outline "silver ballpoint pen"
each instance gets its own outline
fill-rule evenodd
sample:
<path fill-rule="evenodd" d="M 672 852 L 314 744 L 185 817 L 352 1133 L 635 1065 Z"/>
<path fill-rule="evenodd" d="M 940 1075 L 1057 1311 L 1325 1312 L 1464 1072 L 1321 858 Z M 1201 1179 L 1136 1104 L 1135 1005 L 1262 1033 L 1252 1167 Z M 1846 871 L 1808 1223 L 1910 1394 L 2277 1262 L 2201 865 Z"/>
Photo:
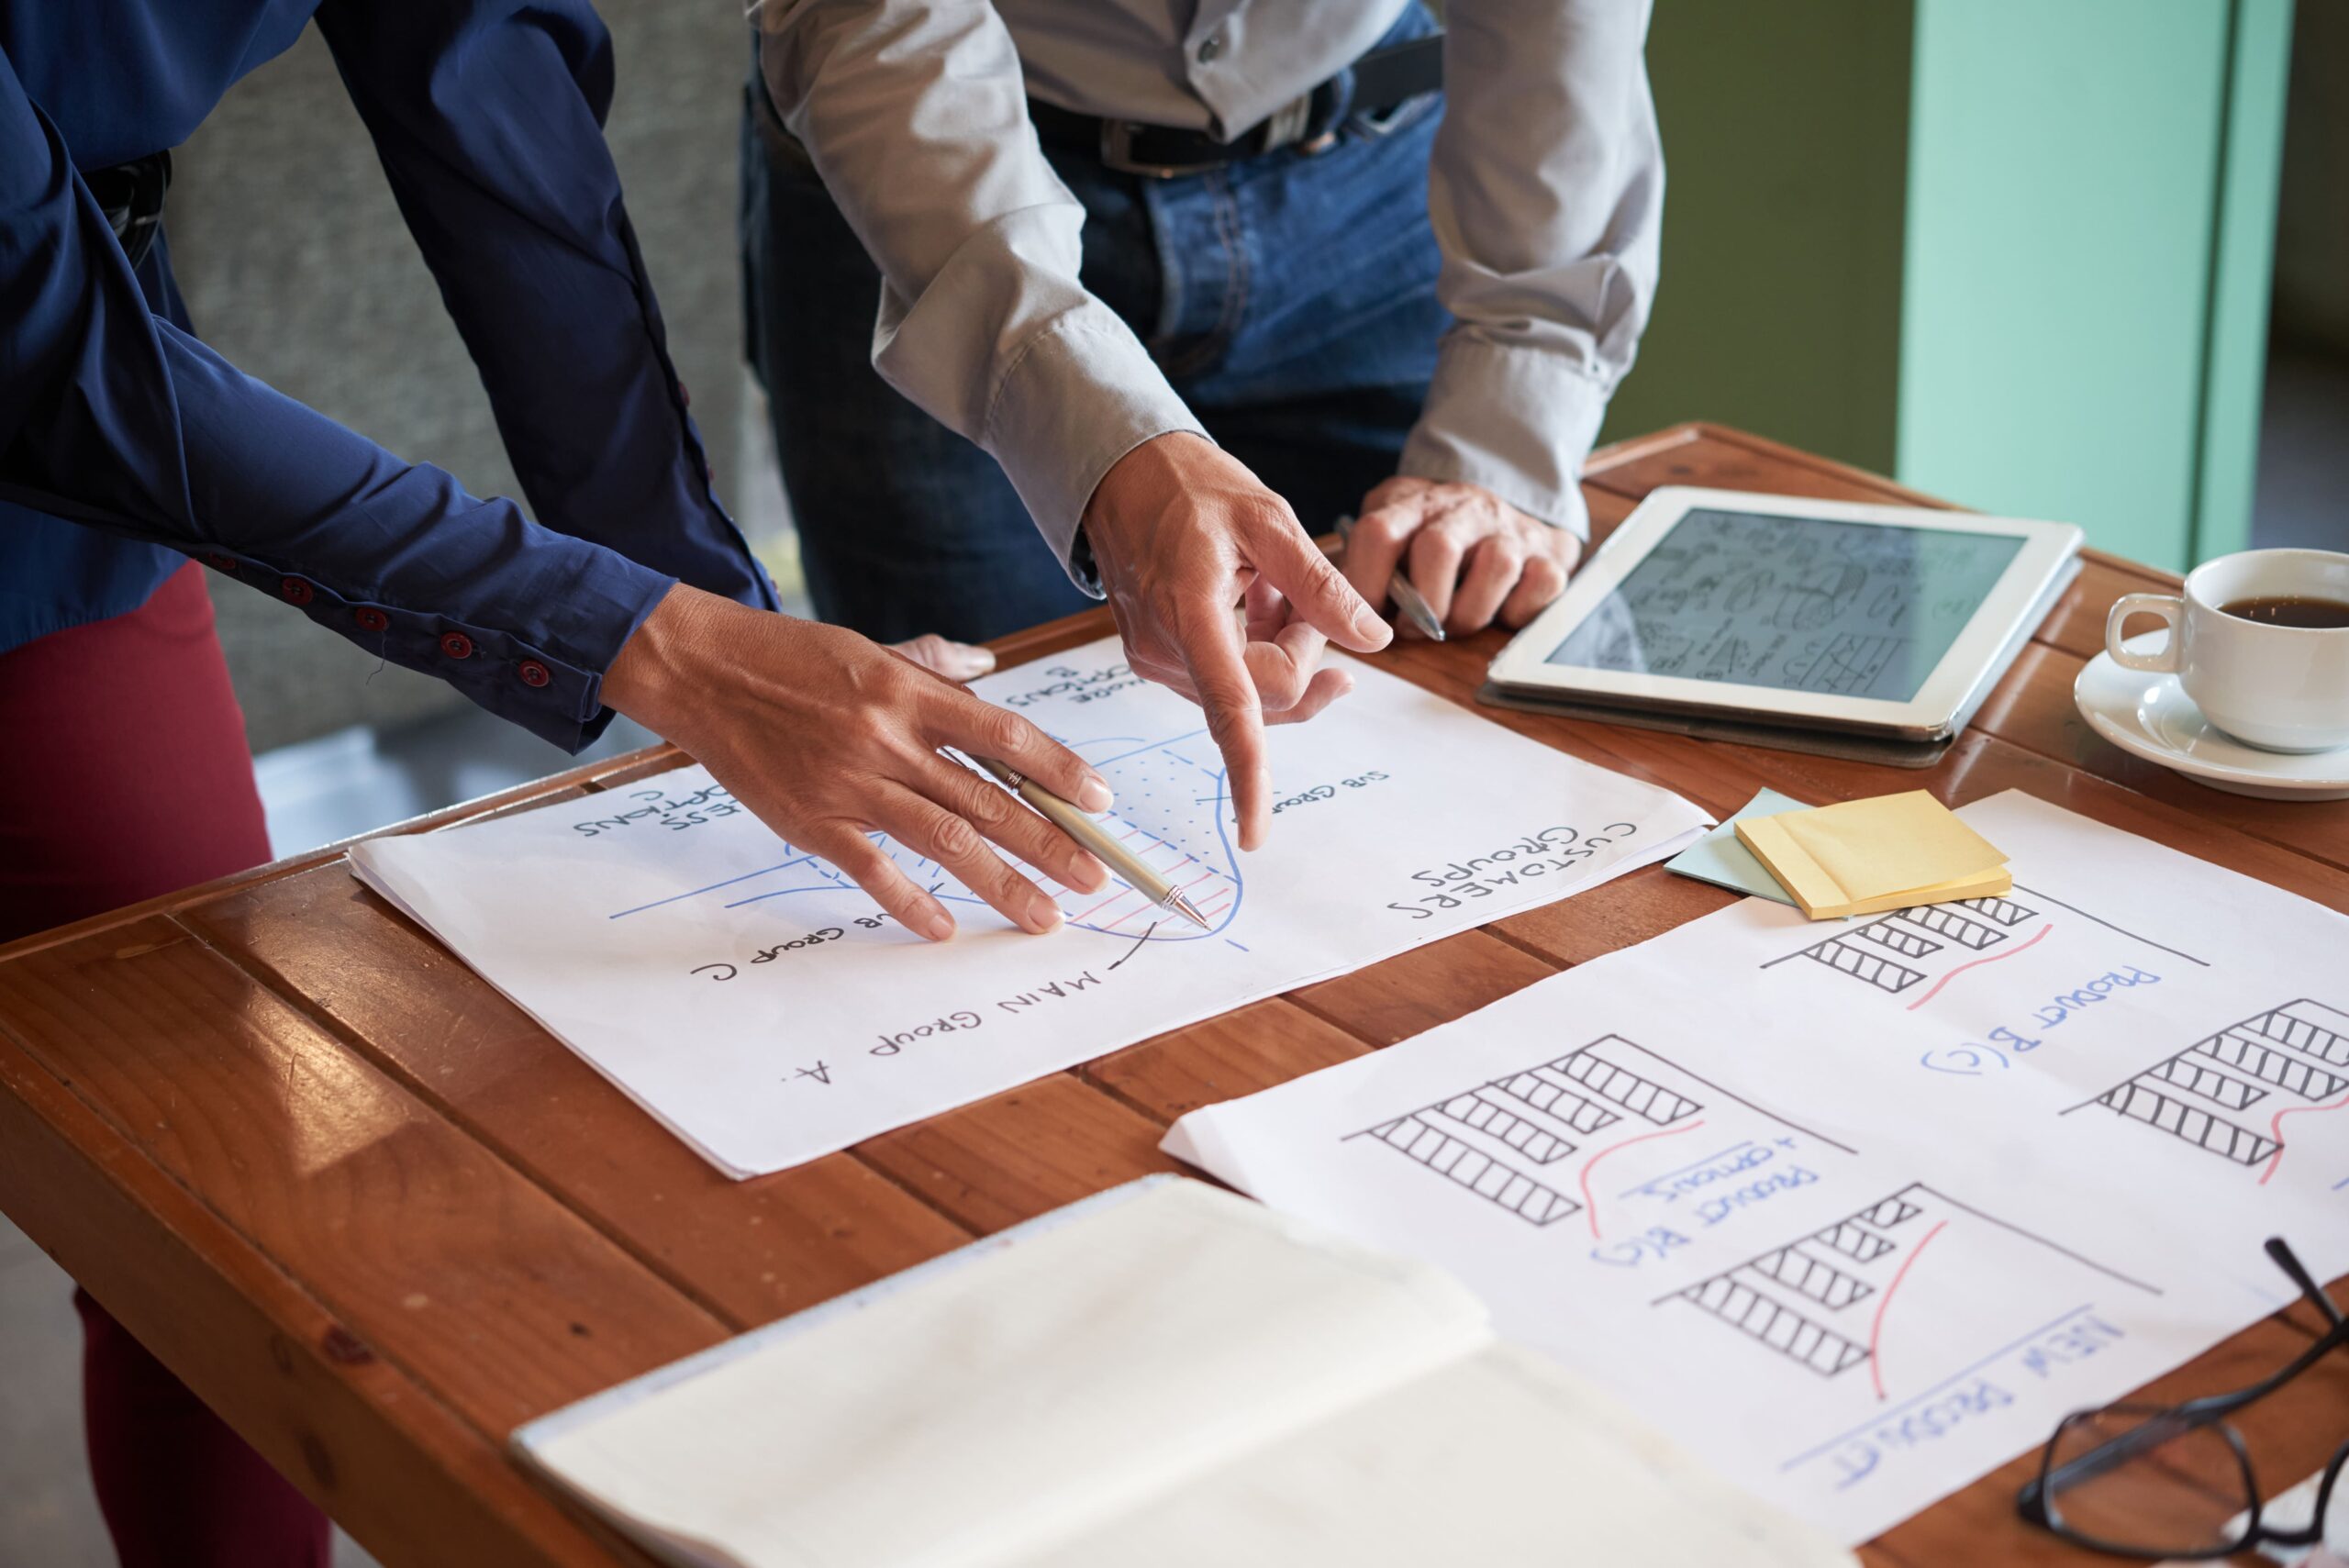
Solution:
<path fill-rule="evenodd" d="M 1202 929 L 1213 929 L 1208 921 L 1175 886 L 1127 849 L 1096 819 L 1073 804 L 1002 762 L 984 756 L 971 759 L 1004 786 L 1059 827 L 1155 905 L 1184 917 Z"/>
<path fill-rule="evenodd" d="M 1422 634 L 1433 641 L 1442 642 L 1447 639 L 1445 632 L 1425 600 L 1399 567 L 1390 576 L 1386 590 L 1402 612 Z M 1352 514 L 1338 517 L 1336 528 L 1341 539 L 1350 545 L 1356 519 Z"/>

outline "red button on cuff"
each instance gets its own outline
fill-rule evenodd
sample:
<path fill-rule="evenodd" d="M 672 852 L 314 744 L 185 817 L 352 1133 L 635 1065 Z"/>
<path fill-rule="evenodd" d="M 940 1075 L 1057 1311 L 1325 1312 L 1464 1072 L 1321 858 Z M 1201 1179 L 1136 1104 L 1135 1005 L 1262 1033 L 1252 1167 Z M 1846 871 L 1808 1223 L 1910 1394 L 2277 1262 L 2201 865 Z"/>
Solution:
<path fill-rule="evenodd" d="M 534 660 L 525 660 L 517 666 L 517 673 L 524 684 L 534 688 L 542 688 L 550 684 L 551 676 L 545 665 Z"/>
<path fill-rule="evenodd" d="M 471 657 L 474 647 L 469 637 L 458 632 L 451 632 L 443 635 L 440 640 L 440 648 L 445 656 L 453 660 L 462 660 Z"/>
<path fill-rule="evenodd" d="M 691 401 L 689 390 L 685 384 L 680 380 L 676 384 L 680 402 L 682 406 L 689 408 Z"/>
<path fill-rule="evenodd" d="M 311 584 L 298 578 L 288 576 L 281 581 L 281 595 L 285 601 L 295 606 L 304 606 L 311 601 L 314 592 Z"/>
<path fill-rule="evenodd" d="M 354 619 L 362 628 L 373 632 L 380 632 L 386 629 L 389 624 L 388 617 L 379 609 L 369 607 L 361 607 L 354 611 Z"/>
<path fill-rule="evenodd" d="M 219 553 L 212 553 L 203 557 L 204 564 L 221 573 L 234 575 L 238 568 L 238 563 L 234 558 Z"/>

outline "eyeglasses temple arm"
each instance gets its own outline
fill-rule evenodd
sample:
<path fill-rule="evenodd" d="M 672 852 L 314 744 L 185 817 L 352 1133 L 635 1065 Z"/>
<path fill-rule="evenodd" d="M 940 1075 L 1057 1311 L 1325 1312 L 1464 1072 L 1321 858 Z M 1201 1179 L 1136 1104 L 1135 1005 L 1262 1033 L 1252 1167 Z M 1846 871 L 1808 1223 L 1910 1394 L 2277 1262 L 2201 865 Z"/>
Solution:
<path fill-rule="evenodd" d="M 2265 1244 L 2265 1251 L 2324 1318 L 2328 1325 L 2336 1327 L 2342 1323 L 2343 1316 L 2285 1240 L 2279 1237 L 2270 1237 Z"/>

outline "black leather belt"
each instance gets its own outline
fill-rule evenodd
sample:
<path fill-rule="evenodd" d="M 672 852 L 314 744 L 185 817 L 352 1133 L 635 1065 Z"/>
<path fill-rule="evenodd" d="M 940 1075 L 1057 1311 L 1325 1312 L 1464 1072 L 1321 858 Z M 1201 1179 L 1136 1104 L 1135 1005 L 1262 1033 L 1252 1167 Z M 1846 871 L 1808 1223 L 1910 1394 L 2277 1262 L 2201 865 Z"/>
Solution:
<path fill-rule="evenodd" d="M 167 150 L 84 174 L 84 181 L 106 216 L 133 270 L 143 261 L 160 228 L 165 197 L 172 176 L 172 154 Z"/>
<path fill-rule="evenodd" d="M 1106 168 L 1159 179 L 1195 175 L 1292 146 L 1315 152 L 1330 144 L 1341 123 L 1356 117 L 1376 117 L 1442 87 L 1442 35 L 1438 33 L 1366 53 L 1346 69 L 1227 142 L 1206 132 L 1097 117 L 1030 99 L 1030 113 L 1041 139 L 1055 145 L 1095 150 Z"/>

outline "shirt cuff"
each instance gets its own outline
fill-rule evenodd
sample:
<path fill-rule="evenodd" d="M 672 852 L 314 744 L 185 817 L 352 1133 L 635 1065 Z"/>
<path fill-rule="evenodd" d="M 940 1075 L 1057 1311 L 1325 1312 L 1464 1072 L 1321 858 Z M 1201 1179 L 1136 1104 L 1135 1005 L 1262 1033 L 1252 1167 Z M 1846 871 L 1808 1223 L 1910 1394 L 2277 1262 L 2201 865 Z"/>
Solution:
<path fill-rule="evenodd" d="M 1406 443 L 1397 472 L 1408 476 L 1478 485 L 1527 514 L 1587 539 L 1588 517 L 1578 478 L 1602 423 L 1611 388 L 1552 351 L 1453 337 L 1444 343 L 1420 417 Z"/>
<path fill-rule="evenodd" d="M 1078 530 L 1085 508 L 1107 471 L 1136 447 L 1160 435 L 1181 432 L 1211 439 L 1130 329 L 1101 305 L 1069 313 L 1030 341 L 1005 373 L 989 407 L 980 443 L 1000 464 L 1076 587 L 1096 597 L 1102 597 L 1097 578 L 1077 558 Z"/>
<path fill-rule="evenodd" d="M 527 628 L 498 617 L 416 607 L 362 589 L 347 591 L 319 578 L 288 573 L 268 559 L 214 548 L 197 557 L 212 570 L 270 593 L 381 659 L 440 679 L 484 708 L 574 754 L 599 738 L 615 715 L 600 702 L 600 680 L 620 650 L 677 580 L 599 547 L 564 539 L 567 571 L 526 573 L 527 583 L 517 585 L 520 602 L 546 607 L 541 624 Z"/>

